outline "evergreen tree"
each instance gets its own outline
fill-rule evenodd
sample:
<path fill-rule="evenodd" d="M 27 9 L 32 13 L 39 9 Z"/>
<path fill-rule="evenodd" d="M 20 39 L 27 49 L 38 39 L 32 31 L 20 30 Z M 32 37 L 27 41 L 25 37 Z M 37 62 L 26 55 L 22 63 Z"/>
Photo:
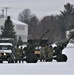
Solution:
<path fill-rule="evenodd" d="M 16 39 L 16 32 L 14 30 L 14 26 L 10 18 L 10 16 L 8 16 L 5 22 L 4 26 L 2 30 L 2 34 L 1 37 L 12 38 Z"/>
<path fill-rule="evenodd" d="M 65 5 L 64 4 L 64 9 L 65 10 L 61 11 L 63 19 L 62 17 L 62 19 L 66 27 L 66 30 L 70 30 L 70 27 L 73 23 L 74 25 L 74 9 L 72 4 L 68 3 Z"/>
<path fill-rule="evenodd" d="M 17 43 L 19 45 L 23 45 L 23 42 L 21 37 L 20 35 Z"/>

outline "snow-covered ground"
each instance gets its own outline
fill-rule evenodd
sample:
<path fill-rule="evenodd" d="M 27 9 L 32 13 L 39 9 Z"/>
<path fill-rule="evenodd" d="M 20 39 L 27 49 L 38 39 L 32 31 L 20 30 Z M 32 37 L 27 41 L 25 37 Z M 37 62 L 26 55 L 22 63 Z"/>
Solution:
<path fill-rule="evenodd" d="M 16 75 L 14 74 L 19 75 L 74 75 L 74 44 L 69 43 L 65 49 L 64 48 L 63 53 L 67 55 L 68 57 L 68 58 L 67 62 L 58 62 L 54 61 L 50 62 L 44 62 L 30 63 L 25 63 L 27 62 L 21 63 L 16 63 L 10 64 L 12 63 L 9 64 L 6 62 L 0 64 L 0 75 L 4 74 L 2 75 L 9 75 L 7 74 L 12 75 Z"/>

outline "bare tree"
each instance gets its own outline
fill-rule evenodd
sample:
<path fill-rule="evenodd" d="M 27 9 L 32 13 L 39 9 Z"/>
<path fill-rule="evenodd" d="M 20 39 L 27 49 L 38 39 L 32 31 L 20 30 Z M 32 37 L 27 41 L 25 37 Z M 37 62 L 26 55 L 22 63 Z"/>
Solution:
<path fill-rule="evenodd" d="M 28 24 L 28 28 L 29 38 L 33 39 L 36 38 L 36 37 L 37 33 L 36 35 L 37 27 L 37 26 L 39 22 L 39 19 L 35 16 L 37 15 L 32 14 L 30 10 L 31 9 L 25 9 L 18 15 L 18 19 L 23 22 Z"/>
<path fill-rule="evenodd" d="M 34 15 L 30 18 L 29 23 L 29 27 L 28 25 L 29 29 L 28 27 L 29 31 L 29 35 L 32 39 L 36 39 L 37 37 L 38 28 L 36 27 L 38 27 L 39 19 Z"/>
<path fill-rule="evenodd" d="M 30 9 L 24 9 L 20 14 L 19 12 L 18 19 L 23 22 L 28 24 L 29 22 L 30 16 L 31 18 L 31 13 Z"/>

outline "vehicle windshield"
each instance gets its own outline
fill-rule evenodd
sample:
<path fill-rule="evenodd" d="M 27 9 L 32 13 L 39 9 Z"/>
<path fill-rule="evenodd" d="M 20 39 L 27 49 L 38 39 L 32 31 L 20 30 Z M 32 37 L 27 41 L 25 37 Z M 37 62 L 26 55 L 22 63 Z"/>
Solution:
<path fill-rule="evenodd" d="M 0 50 L 12 50 L 12 46 L 8 45 L 0 45 Z"/>

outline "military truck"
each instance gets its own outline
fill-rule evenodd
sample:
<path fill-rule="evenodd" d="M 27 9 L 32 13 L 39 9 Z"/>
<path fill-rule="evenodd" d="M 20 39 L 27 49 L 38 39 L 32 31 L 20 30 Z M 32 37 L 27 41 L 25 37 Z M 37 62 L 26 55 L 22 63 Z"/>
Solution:
<path fill-rule="evenodd" d="M 0 63 L 3 63 L 3 61 L 8 61 L 8 63 L 14 63 L 14 58 L 15 46 L 15 40 L 12 38 L 0 38 Z"/>

